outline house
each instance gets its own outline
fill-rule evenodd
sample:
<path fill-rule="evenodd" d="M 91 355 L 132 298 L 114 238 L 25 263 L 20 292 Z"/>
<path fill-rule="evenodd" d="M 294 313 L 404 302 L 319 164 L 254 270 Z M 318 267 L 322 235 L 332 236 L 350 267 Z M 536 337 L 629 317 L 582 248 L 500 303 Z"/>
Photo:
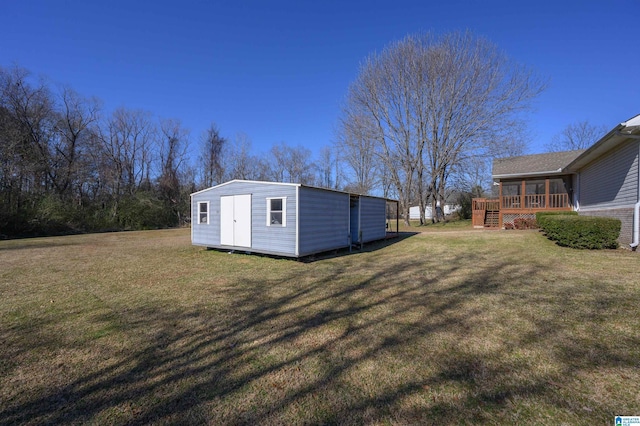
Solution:
<path fill-rule="evenodd" d="M 566 170 L 566 166 L 585 151 L 580 150 L 555 153 L 539 154 L 504 158 L 494 160 L 492 177 L 498 189 L 498 198 L 491 199 L 477 198 L 472 201 L 473 226 L 499 227 L 512 226 L 517 218 L 535 218 L 535 213 L 541 211 L 571 211 L 575 203 L 575 194 L 576 176 Z"/>
<path fill-rule="evenodd" d="M 234 180 L 191 194 L 192 226 L 192 244 L 213 248 L 244 251 L 292 257 L 301 257 L 320 252 L 357 245 L 385 238 L 387 229 L 387 202 L 395 203 L 397 212 L 397 202 L 383 198 L 349 193 L 298 184 L 239 180 Z"/>
<path fill-rule="evenodd" d="M 589 148 L 585 150 L 561 152 L 495 159 L 492 172 L 494 183 L 498 188 L 498 197 L 491 199 L 473 199 L 473 226 L 500 227 L 509 226 L 517 218 L 534 218 L 537 211 L 576 211 L 581 215 L 592 215 L 619 218 L 622 223 L 619 241 L 635 248 L 639 243 L 640 199 L 640 169 L 638 165 L 640 157 L 640 114 L 615 127 Z"/>
<path fill-rule="evenodd" d="M 457 211 L 461 209 L 460 205 L 450 204 L 445 204 L 443 211 L 443 214 L 446 216 L 450 215 Z M 410 218 L 415 220 L 420 219 L 420 206 L 411 206 L 410 209 Z M 433 219 L 432 208 L 429 204 L 425 208 L 425 219 Z"/>

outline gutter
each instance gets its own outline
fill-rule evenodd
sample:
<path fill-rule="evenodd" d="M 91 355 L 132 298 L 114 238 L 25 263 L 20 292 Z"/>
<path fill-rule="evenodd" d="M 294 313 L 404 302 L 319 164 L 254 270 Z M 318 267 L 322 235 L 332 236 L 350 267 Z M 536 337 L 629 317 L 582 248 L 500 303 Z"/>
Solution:
<path fill-rule="evenodd" d="M 560 168 L 559 169 L 551 171 L 536 172 L 526 173 L 502 174 L 492 175 L 492 179 L 498 179 L 516 177 L 524 177 L 541 176 L 545 176 L 558 174 L 562 174 L 563 170 L 564 169 Z"/>
<path fill-rule="evenodd" d="M 625 138 L 634 139 L 640 139 L 640 134 L 635 134 L 625 133 L 618 131 L 614 132 L 617 136 L 621 136 Z"/>

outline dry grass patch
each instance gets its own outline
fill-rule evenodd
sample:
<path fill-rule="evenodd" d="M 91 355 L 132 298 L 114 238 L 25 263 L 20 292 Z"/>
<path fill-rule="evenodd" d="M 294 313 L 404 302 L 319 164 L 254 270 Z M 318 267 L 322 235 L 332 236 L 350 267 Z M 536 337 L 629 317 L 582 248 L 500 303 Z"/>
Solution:
<path fill-rule="evenodd" d="M 309 263 L 259 256 L 208 251 L 190 246 L 187 229 L 92 235 L 0 242 L 0 423 L 137 424 L 307 424 L 572 423 L 587 424 L 610 423 L 616 413 L 635 413 L 640 404 L 636 385 L 640 380 L 640 257 L 624 250 L 589 252 L 559 248 L 536 232 L 425 232 L 388 245 L 378 244 L 351 255 L 320 257 Z"/>

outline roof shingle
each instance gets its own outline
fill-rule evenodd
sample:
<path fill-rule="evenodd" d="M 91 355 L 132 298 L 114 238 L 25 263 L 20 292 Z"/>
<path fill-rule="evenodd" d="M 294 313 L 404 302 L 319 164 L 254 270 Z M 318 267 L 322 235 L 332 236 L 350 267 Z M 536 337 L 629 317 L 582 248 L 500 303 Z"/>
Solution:
<path fill-rule="evenodd" d="M 496 159 L 493 162 L 493 169 L 492 174 L 494 177 L 506 175 L 516 175 L 520 174 L 524 175 L 547 172 L 560 172 L 581 154 L 586 150 L 574 150 L 568 151 L 529 155 Z"/>

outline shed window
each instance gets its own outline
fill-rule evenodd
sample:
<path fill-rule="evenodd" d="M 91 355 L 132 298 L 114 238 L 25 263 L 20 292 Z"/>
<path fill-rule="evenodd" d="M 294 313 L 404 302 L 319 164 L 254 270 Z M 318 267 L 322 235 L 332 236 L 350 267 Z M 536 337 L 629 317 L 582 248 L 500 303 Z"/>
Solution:
<path fill-rule="evenodd" d="M 286 197 L 281 198 L 267 198 L 267 226 L 286 226 Z"/>
<path fill-rule="evenodd" d="M 209 222 L 209 203 L 208 201 L 206 202 L 198 202 L 198 224 L 208 224 Z"/>

